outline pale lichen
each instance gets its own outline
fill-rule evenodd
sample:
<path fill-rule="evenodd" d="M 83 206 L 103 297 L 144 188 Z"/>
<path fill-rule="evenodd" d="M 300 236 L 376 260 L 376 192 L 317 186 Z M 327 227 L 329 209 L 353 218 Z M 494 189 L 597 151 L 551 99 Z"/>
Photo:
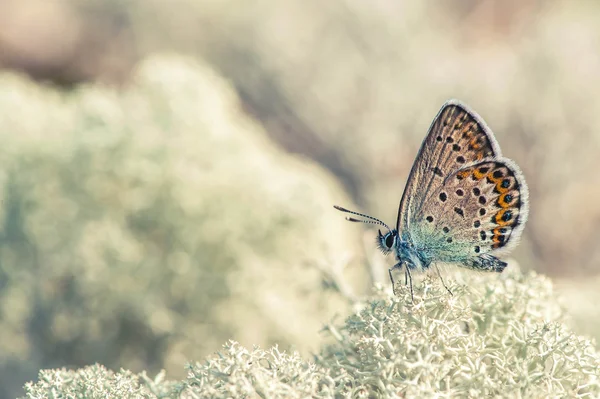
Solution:
<path fill-rule="evenodd" d="M 501 276 L 472 274 L 465 276 L 466 284 L 450 284 L 452 296 L 437 282 L 427 278 L 415 284 L 415 302 L 410 301 L 409 289 L 400 290 L 398 298 L 378 286 L 374 294 L 360 305 L 361 309 L 341 323 L 332 323 L 325 328 L 327 342 L 309 362 L 297 353 L 287 353 L 274 347 L 265 351 L 256 347 L 250 350 L 235 342 L 228 342 L 222 351 L 201 362 L 189 364 L 187 379 L 162 386 L 163 396 L 189 398 L 313 398 L 478 397 L 534 398 L 545 397 L 598 397 L 600 393 L 600 357 L 592 342 L 573 333 L 564 323 L 561 308 L 556 304 L 550 280 L 532 272 L 526 273 L 513 272 Z M 49 392 L 72 392 L 75 388 L 64 381 L 80 381 L 80 371 L 73 371 L 71 379 L 57 381 L 46 376 L 58 374 L 41 374 L 39 383 L 26 386 L 28 398 L 52 397 Z M 150 393 L 159 391 L 155 382 Z"/>

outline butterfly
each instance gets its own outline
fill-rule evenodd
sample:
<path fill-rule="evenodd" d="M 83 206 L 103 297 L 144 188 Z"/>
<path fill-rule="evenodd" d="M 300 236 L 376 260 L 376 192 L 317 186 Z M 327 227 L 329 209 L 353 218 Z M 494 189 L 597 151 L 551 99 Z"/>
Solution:
<path fill-rule="evenodd" d="M 377 218 L 335 206 L 339 210 L 365 219 L 346 217 L 348 221 L 376 224 L 388 229 L 383 235 L 380 229 L 377 240 L 379 248 L 386 254 L 394 251 L 397 263 L 388 271 L 395 292 L 393 272 L 404 269 L 406 283 L 410 281 L 411 298 L 414 298 L 411 272 L 424 271 L 434 267 L 445 288 L 452 294 L 443 281 L 438 264 L 450 264 L 481 271 L 502 272 L 508 264 L 497 257 L 515 248 L 524 228 L 529 211 L 528 189 L 524 176 L 515 162 L 502 156 L 498 142 L 481 117 L 467 106 L 458 100 L 448 100 L 434 119 L 415 159 L 400 202 L 396 225 L 394 230 Z"/>

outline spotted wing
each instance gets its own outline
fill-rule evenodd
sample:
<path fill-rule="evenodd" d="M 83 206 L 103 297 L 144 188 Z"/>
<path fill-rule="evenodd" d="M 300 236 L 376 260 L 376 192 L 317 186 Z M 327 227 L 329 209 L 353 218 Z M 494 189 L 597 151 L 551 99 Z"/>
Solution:
<path fill-rule="evenodd" d="M 457 100 L 450 100 L 444 104 L 430 127 L 427 135 L 422 144 L 412 168 L 399 207 L 397 226 L 398 231 L 405 232 L 411 232 L 411 225 L 417 218 L 422 216 L 421 210 L 425 204 L 425 200 L 442 184 L 444 178 L 468 164 L 487 158 L 501 157 L 500 149 L 492 133 L 481 118 L 473 111 Z"/>
<path fill-rule="evenodd" d="M 500 271 L 507 265 L 494 257 L 514 247 L 521 235 L 528 215 L 528 189 L 522 173 L 514 162 L 505 158 L 487 158 L 481 161 L 466 166 L 441 179 L 442 184 L 436 185 L 436 189 L 431 191 L 425 199 L 424 205 L 415 217 L 414 240 L 438 261 L 455 263 L 469 268 L 492 271 Z"/>

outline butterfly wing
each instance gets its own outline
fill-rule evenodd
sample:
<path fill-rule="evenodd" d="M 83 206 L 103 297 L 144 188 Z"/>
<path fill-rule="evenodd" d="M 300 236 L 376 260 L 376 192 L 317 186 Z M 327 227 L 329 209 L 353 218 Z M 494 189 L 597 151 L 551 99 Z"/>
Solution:
<path fill-rule="evenodd" d="M 397 227 L 399 231 L 407 231 L 422 207 L 429 192 L 442 182 L 443 178 L 467 164 L 490 157 L 500 156 L 500 149 L 490 130 L 479 116 L 458 100 L 450 100 L 444 104 L 432 123 L 419 151 L 412 168 L 399 207 Z"/>
<path fill-rule="evenodd" d="M 507 265 L 493 257 L 509 250 L 515 246 L 522 233 L 528 214 L 528 189 L 522 174 L 514 162 L 505 158 L 485 158 L 484 160 L 468 165 L 452 173 L 432 189 L 425 198 L 423 206 L 414 217 L 412 238 L 417 247 L 437 261 L 454 263 L 474 269 L 494 271 L 500 271 Z"/>
<path fill-rule="evenodd" d="M 441 262 L 450 262 L 475 269 L 501 271 L 506 264 L 492 256 L 512 248 L 520 237 L 528 212 L 527 186 L 521 172 L 514 162 L 501 156 L 500 150 L 493 134 L 478 115 L 460 102 L 450 101 L 444 105 L 435 119 L 415 161 L 400 207 L 398 227 L 422 254 L 424 259 Z"/>

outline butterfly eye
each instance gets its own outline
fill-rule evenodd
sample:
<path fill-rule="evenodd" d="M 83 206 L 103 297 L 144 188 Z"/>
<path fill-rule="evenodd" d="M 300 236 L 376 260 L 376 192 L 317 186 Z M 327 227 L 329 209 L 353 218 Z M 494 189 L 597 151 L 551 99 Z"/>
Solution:
<path fill-rule="evenodd" d="M 392 249 L 394 245 L 397 235 L 397 230 L 392 230 L 382 235 L 380 230 L 377 239 L 377 244 L 380 249 L 384 254 L 388 254 Z"/>
<path fill-rule="evenodd" d="M 391 249 L 394 243 L 395 237 L 391 232 L 386 234 L 385 243 L 386 247 L 390 249 Z"/>

